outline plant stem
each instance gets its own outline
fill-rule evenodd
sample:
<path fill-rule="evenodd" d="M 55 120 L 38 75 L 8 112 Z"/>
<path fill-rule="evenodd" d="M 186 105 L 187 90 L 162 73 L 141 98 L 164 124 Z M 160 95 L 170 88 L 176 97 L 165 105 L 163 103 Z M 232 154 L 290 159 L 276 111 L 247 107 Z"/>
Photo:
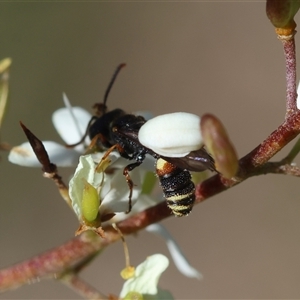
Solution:
<path fill-rule="evenodd" d="M 43 278 L 56 277 L 63 273 L 69 269 L 76 268 L 82 261 L 87 260 L 88 257 L 94 254 L 102 248 L 111 243 L 115 240 L 119 239 L 119 235 L 114 230 L 115 234 L 114 236 L 112 232 L 109 236 L 109 239 L 101 239 L 95 234 L 91 232 L 87 232 L 54 249 L 33 258 L 10 267 L 9 268 L 0 270 L 0 291 L 4 291 L 8 289 L 12 289 L 25 284 L 36 281 Z"/>
<path fill-rule="evenodd" d="M 107 297 L 103 295 L 77 275 L 73 273 L 67 273 L 65 274 L 59 278 L 60 281 L 86 299 L 95 300 L 104 300 L 108 299 Z"/>
<path fill-rule="evenodd" d="M 291 39 L 281 39 L 283 46 L 285 59 L 286 69 L 286 117 L 290 116 L 292 114 L 297 111 L 296 100 L 297 102 L 296 81 L 296 57 L 295 44 L 294 33 Z"/>

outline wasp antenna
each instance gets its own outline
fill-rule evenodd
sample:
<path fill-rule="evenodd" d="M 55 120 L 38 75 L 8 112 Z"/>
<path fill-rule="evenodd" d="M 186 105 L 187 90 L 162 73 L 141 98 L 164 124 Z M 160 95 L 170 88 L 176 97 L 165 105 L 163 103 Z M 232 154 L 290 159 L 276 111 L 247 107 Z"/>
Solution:
<path fill-rule="evenodd" d="M 80 140 L 79 142 L 72 144 L 65 144 L 65 147 L 68 148 L 73 148 L 83 143 L 84 143 L 86 137 L 88 136 L 90 127 L 91 127 L 92 122 L 93 122 L 98 118 L 96 117 L 92 117 L 87 126 L 86 130 L 84 134 Z"/>
<path fill-rule="evenodd" d="M 106 109 L 106 104 L 109 93 L 115 81 L 117 76 L 122 68 L 126 66 L 126 64 L 125 63 L 121 63 L 117 68 L 114 73 L 108 86 L 105 93 L 103 102 L 104 108 L 104 113 Z"/>

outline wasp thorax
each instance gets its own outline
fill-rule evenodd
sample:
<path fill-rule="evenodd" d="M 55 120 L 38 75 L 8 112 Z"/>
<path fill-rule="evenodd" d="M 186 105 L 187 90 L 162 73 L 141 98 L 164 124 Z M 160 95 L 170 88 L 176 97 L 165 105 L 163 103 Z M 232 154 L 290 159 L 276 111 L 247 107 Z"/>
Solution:
<path fill-rule="evenodd" d="M 185 156 L 190 152 L 200 149 L 203 145 L 202 137 L 200 129 L 200 117 L 193 114 L 182 112 L 177 112 L 158 116 L 146 122 L 139 131 L 138 138 L 141 144 L 157 153 L 159 155 L 171 157 L 181 157 Z"/>

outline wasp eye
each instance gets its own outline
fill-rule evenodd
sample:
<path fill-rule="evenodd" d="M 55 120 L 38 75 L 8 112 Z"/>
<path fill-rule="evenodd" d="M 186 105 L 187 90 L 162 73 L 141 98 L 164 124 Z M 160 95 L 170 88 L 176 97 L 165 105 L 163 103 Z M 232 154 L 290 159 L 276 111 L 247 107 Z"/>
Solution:
<path fill-rule="evenodd" d="M 183 157 L 192 151 L 200 149 L 203 144 L 200 128 L 200 117 L 193 114 L 182 112 L 177 112 L 158 116 L 146 122 L 139 131 L 138 138 L 141 144 L 157 153 L 159 155 L 171 157 Z"/>

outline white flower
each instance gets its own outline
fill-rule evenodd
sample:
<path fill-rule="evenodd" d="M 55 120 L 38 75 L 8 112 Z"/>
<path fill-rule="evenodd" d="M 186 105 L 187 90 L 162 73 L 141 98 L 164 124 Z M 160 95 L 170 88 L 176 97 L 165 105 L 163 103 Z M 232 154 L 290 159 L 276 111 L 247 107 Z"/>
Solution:
<path fill-rule="evenodd" d="M 129 162 L 121 157 L 118 153 L 112 152 L 109 156 L 111 163 L 109 167 L 115 170 L 110 174 L 94 172 L 96 165 L 95 161 L 99 162 L 102 157 L 103 153 L 98 153 L 97 159 L 93 158 L 92 155 L 81 156 L 79 164 L 71 181 L 70 180 L 69 191 L 73 207 L 81 223 L 85 220 L 82 209 L 83 193 L 85 185 L 85 180 L 95 188 L 98 192 L 99 202 L 91 201 L 89 209 L 93 211 L 96 209 L 99 213 L 99 218 L 103 221 L 118 222 L 150 207 L 155 205 L 159 202 L 165 200 L 162 198 L 158 199 L 142 193 L 142 187 L 144 183 L 146 175 L 148 171 L 141 166 L 130 172 L 130 176 L 134 183 L 132 198 L 132 210 L 128 215 L 124 212 L 128 210 L 129 188 L 123 174 L 123 169 Z M 147 231 L 153 233 L 162 237 L 165 241 L 175 264 L 179 271 L 185 276 L 200 279 L 202 279 L 202 274 L 190 265 L 179 246 L 167 230 L 161 224 L 152 224 L 146 228 Z M 97 204 L 97 208 L 92 206 Z"/>
<path fill-rule="evenodd" d="M 145 300 L 164 299 L 173 299 L 172 295 L 167 291 L 165 291 L 157 287 L 158 282 L 161 275 L 166 269 L 169 264 L 168 258 L 161 254 L 156 254 L 151 256 L 150 256 L 142 263 L 136 268 L 134 277 L 127 280 L 124 284 L 122 290 L 120 294 L 120 298 L 124 299 L 141 299 Z"/>
<path fill-rule="evenodd" d="M 146 194 L 141 193 L 149 170 L 143 168 L 143 164 L 129 173 L 134 183 L 132 195 L 132 211 L 128 214 L 124 213 L 128 210 L 129 192 L 129 188 L 122 171 L 129 161 L 124 159 L 116 152 L 112 152 L 108 157 L 111 162 L 109 167 L 115 171 L 106 173 L 99 173 L 95 172 L 95 168 L 102 157 L 104 153 L 98 153 L 96 158 L 91 155 L 81 156 L 79 164 L 75 172 L 74 176 L 70 181 L 69 188 L 69 192 L 72 202 L 73 208 L 78 217 L 79 221 L 83 224 L 86 219 L 82 208 L 83 197 L 83 193 L 86 181 L 94 187 L 98 193 L 99 201 L 89 201 L 88 213 L 91 211 L 99 211 L 98 217 L 100 221 L 118 222 L 146 209 L 157 204 L 159 201 L 166 201 L 161 197 L 159 200 Z M 147 231 L 153 233 L 162 237 L 165 241 L 175 264 L 179 271 L 185 276 L 200 279 L 202 279 L 202 274 L 190 265 L 179 246 L 170 234 L 162 225 L 156 224 L 152 224 L 146 228 Z"/>
<path fill-rule="evenodd" d="M 79 141 L 85 133 L 88 123 L 92 116 L 85 110 L 79 107 L 72 107 L 71 109 L 67 98 L 64 94 L 64 100 L 67 108 L 62 108 L 54 112 L 52 118 L 53 123 L 56 129 L 66 144 L 73 144 Z M 43 144 L 50 158 L 50 161 L 58 166 L 63 167 L 73 166 L 77 164 L 79 156 L 84 152 L 84 145 L 80 145 L 70 149 L 53 141 L 43 141 Z M 19 146 L 13 147 L 10 152 L 8 158 L 10 162 L 23 166 L 30 167 L 39 167 L 41 166 L 36 157 L 29 143 L 25 142 Z"/>
<path fill-rule="evenodd" d="M 87 182 L 97 190 L 99 199 L 99 214 L 101 219 L 108 215 L 127 211 L 129 206 L 129 188 L 123 173 L 124 166 L 129 163 L 116 152 L 112 152 L 107 158 L 112 162 L 108 165 L 112 172 L 96 172 L 95 170 L 104 153 L 98 153 L 96 163 L 92 155 L 81 156 L 80 161 L 74 175 L 69 184 L 69 194 L 72 201 L 72 206 L 80 221 L 84 219 L 82 208 L 83 194 L 85 186 L 85 182 Z M 141 193 L 143 174 L 143 168 L 137 168 L 129 173 L 134 185 L 131 200 L 133 206 Z M 90 207 L 91 211 L 95 207 Z M 91 205 L 95 205 L 93 201 Z"/>

